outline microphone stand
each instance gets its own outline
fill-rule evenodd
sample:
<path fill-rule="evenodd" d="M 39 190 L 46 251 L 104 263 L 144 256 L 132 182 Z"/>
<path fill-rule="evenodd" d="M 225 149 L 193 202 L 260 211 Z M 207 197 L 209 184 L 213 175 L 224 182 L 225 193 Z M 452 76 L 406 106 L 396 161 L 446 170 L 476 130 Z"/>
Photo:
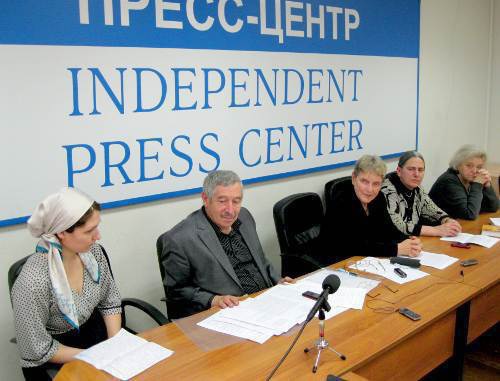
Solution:
<path fill-rule="evenodd" d="M 331 308 L 325 298 L 319 308 L 318 316 L 319 320 L 319 338 L 315 342 L 315 344 L 311 347 L 304 349 L 304 353 L 308 353 L 312 349 L 316 348 L 317 354 L 312 370 L 313 373 L 316 373 L 318 367 L 321 354 L 324 349 L 328 349 L 335 353 L 341 360 L 346 360 L 346 356 L 340 353 L 333 348 L 329 346 L 329 342 L 325 338 L 324 334 L 325 320 L 325 310 L 329 311 Z"/>

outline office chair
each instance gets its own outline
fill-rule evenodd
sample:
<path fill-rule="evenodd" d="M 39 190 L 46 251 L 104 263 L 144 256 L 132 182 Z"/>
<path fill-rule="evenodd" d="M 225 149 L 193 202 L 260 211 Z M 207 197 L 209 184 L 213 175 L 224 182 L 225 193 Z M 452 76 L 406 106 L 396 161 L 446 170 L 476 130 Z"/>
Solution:
<path fill-rule="evenodd" d="M 336 185 L 345 181 L 351 181 L 352 176 L 344 176 L 330 181 L 325 184 L 324 189 L 325 212 L 329 210 L 332 207 L 331 202 L 333 195 L 334 194 Z"/>
<path fill-rule="evenodd" d="M 159 325 L 163 325 L 169 322 L 169 319 L 164 316 L 162 312 L 150 304 L 142 300 L 134 298 L 123 298 L 121 303 L 122 311 L 122 327 L 135 335 L 137 332 L 126 326 L 126 320 L 125 307 L 131 307 L 139 309 L 145 313 Z M 23 267 L 30 255 L 28 255 L 11 265 L 8 271 L 8 277 L 9 295 L 11 295 L 11 291 L 13 286 Z M 108 255 L 103 247 L 101 246 L 102 251 L 107 261 L 112 277 L 113 275 Z M 15 338 L 9 340 L 14 343 L 16 342 Z"/>
<path fill-rule="evenodd" d="M 282 276 L 297 277 L 323 267 L 325 261 L 322 257 L 321 248 L 319 241 L 320 229 L 323 217 L 323 207 L 321 199 L 317 193 L 308 192 L 295 194 L 286 197 L 275 204 L 273 208 L 273 215 L 281 253 L 282 272 Z"/>

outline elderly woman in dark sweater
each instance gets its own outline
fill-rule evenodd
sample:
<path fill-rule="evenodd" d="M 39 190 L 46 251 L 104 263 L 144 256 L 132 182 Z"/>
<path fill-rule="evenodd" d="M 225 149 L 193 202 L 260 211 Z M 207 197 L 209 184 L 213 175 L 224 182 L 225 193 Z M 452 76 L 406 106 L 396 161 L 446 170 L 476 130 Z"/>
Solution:
<path fill-rule="evenodd" d="M 333 253 L 332 261 L 338 261 L 355 255 L 380 257 L 401 255 L 410 256 L 419 256 L 422 247 L 419 239 L 415 237 L 410 237 L 398 231 L 394 226 L 388 213 L 384 197 L 380 191 L 386 171 L 386 165 L 378 156 L 364 155 L 356 163 L 351 179 L 340 182 L 335 186 L 331 202 L 331 207 L 327 210 L 321 230 L 321 240 L 326 252 Z"/>
<path fill-rule="evenodd" d="M 471 220 L 476 218 L 480 212 L 497 212 L 499 201 L 491 185 L 491 176 L 484 167 L 487 157 L 485 152 L 471 145 L 465 145 L 456 152 L 450 162 L 450 167 L 436 181 L 428 194 L 437 205 L 452 217 Z"/>

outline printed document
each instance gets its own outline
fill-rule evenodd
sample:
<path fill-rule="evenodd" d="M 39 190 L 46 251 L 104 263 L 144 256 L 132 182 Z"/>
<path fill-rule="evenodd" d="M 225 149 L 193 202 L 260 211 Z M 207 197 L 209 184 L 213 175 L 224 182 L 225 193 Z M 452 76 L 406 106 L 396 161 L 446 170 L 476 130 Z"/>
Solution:
<path fill-rule="evenodd" d="M 444 241 L 457 242 L 463 243 L 476 244 L 488 248 L 490 248 L 496 244 L 500 239 L 498 238 L 488 236 L 484 235 L 475 235 L 467 233 L 460 233 L 454 237 L 443 237 L 440 239 Z"/>
<path fill-rule="evenodd" d="M 91 364 L 98 369 L 104 370 L 120 380 L 127 380 L 133 377 L 162 360 L 172 355 L 173 351 L 167 349 L 155 343 L 151 342 L 132 334 L 122 328 L 114 337 L 93 346 L 74 357 Z"/>

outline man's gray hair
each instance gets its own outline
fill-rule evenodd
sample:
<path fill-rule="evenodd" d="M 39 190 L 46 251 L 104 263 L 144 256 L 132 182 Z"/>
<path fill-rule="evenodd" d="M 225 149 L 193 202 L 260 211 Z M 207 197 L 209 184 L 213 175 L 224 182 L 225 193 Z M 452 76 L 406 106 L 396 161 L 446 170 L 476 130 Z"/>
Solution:
<path fill-rule="evenodd" d="M 452 169 L 458 170 L 458 167 L 466 161 L 473 158 L 479 158 L 486 162 L 487 158 L 486 152 L 472 145 L 464 145 L 457 150 L 451 159 L 449 164 Z"/>
<path fill-rule="evenodd" d="M 229 186 L 237 183 L 241 184 L 241 180 L 239 176 L 235 172 L 228 170 L 216 170 L 208 174 L 203 183 L 203 191 L 208 198 L 210 198 L 213 196 L 215 188 L 218 186 Z"/>
<path fill-rule="evenodd" d="M 356 163 L 353 172 L 354 176 L 358 176 L 361 172 L 368 173 L 374 173 L 379 176 L 383 179 L 386 173 L 387 169 L 386 165 L 378 156 L 374 155 L 363 155 Z"/>

